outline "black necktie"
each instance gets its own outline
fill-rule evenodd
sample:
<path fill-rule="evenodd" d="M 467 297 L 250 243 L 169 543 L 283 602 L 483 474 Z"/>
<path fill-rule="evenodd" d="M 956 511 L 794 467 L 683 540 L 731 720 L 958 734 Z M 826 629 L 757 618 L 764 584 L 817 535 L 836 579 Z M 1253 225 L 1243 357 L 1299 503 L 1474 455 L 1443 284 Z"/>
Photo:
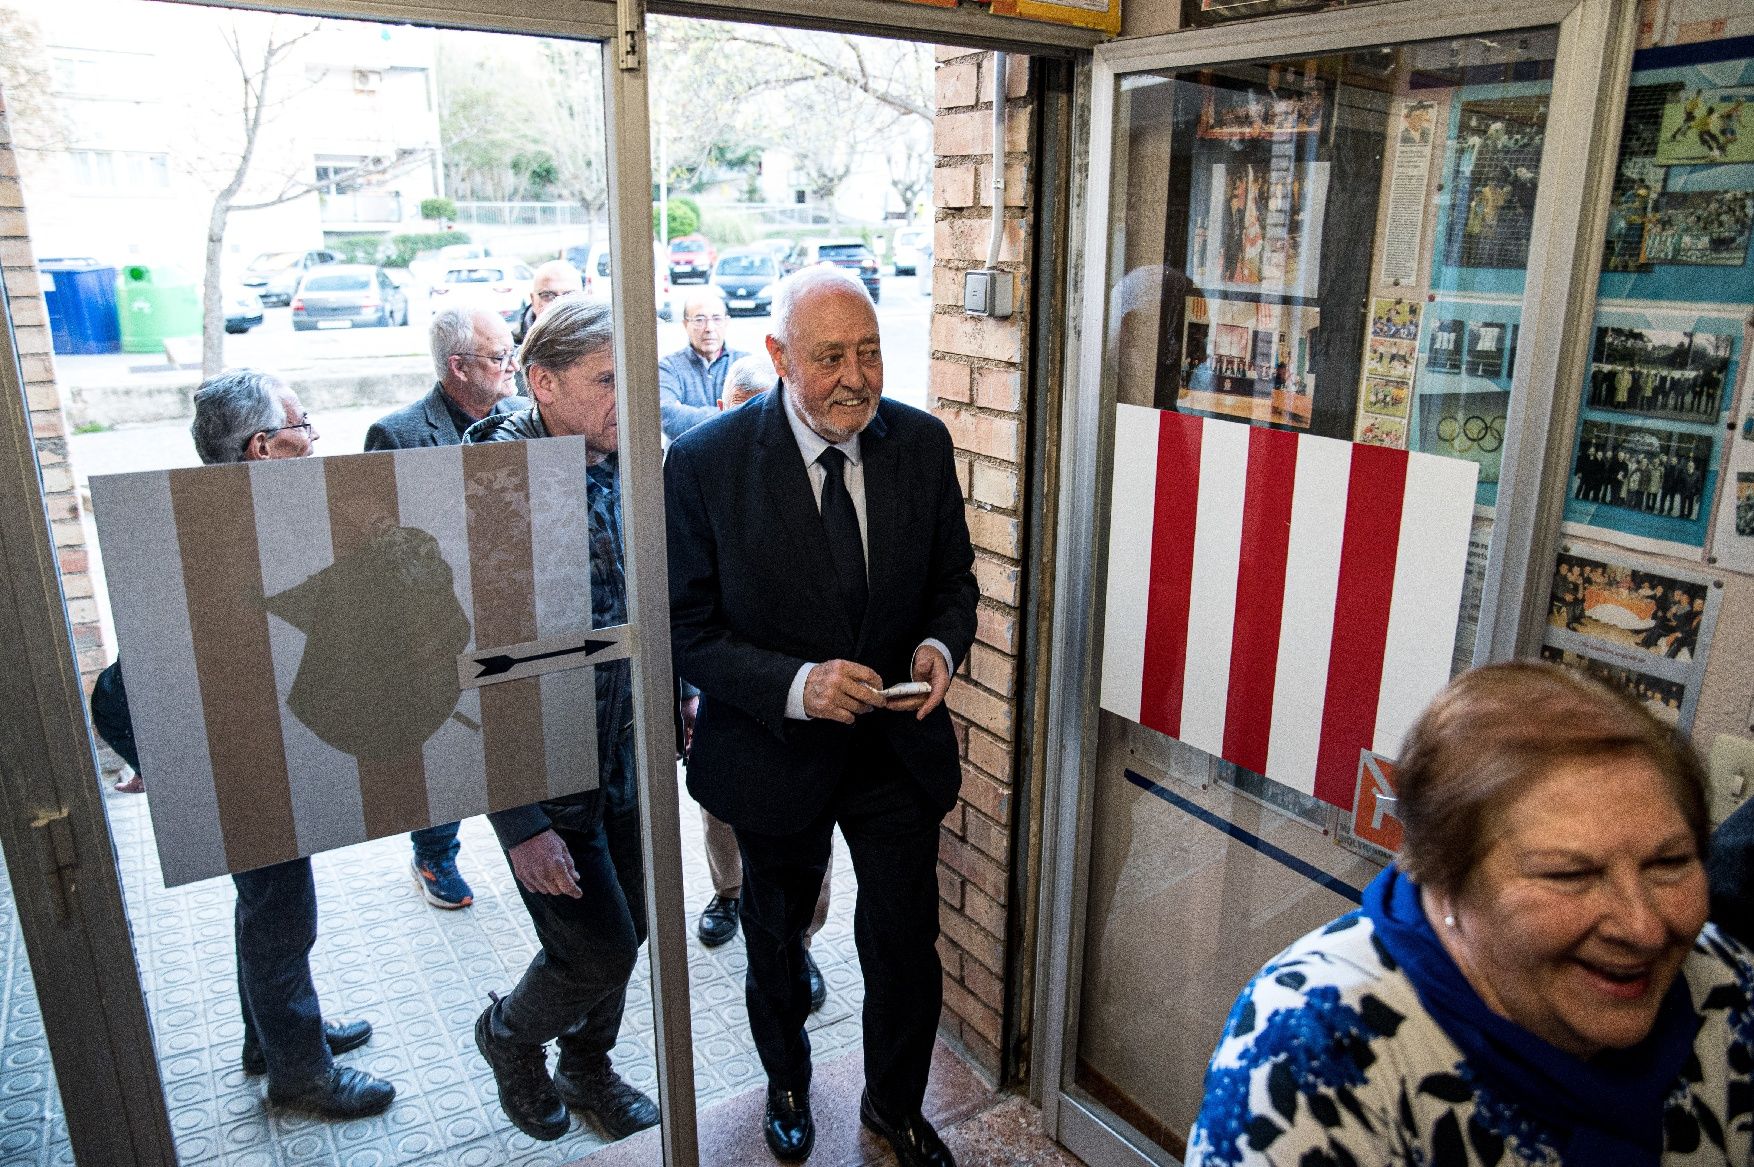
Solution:
<path fill-rule="evenodd" d="M 841 450 L 831 446 L 817 458 L 825 473 L 821 502 L 821 514 L 833 566 L 839 581 L 841 597 L 855 632 L 859 629 L 868 599 L 868 588 L 864 550 L 856 511 L 844 481 L 844 468 L 847 458 Z"/>

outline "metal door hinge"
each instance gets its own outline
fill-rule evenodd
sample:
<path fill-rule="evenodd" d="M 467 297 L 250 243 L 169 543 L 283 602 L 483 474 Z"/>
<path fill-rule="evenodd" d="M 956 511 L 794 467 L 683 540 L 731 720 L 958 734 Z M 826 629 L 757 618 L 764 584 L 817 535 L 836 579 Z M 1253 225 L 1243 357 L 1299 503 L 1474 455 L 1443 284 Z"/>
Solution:
<path fill-rule="evenodd" d="M 75 877 L 79 865 L 78 855 L 69 821 L 69 811 L 65 808 L 37 814 L 30 826 L 39 836 L 38 847 L 44 874 L 53 892 L 58 921 L 70 919 L 74 899 Z"/>
<path fill-rule="evenodd" d="M 620 71 L 637 72 L 642 68 L 645 8 L 643 0 L 617 0 L 617 63 Z"/>

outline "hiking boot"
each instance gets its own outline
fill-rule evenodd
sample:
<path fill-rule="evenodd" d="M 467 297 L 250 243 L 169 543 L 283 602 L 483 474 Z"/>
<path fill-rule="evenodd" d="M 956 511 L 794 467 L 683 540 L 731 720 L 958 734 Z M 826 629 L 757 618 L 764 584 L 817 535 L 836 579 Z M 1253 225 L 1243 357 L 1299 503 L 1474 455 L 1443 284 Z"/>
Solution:
<path fill-rule="evenodd" d="M 522 1045 L 498 1040 L 493 1036 L 491 1017 L 499 997 L 491 994 L 493 1002 L 478 1019 L 474 1031 L 476 1045 L 493 1073 L 502 1108 L 514 1126 L 534 1139 L 551 1142 L 565 1135 L 570 1128 L 570 1118 L 556 1091 L 547 1069 L 545 1047 L 541 1045 Z"/>

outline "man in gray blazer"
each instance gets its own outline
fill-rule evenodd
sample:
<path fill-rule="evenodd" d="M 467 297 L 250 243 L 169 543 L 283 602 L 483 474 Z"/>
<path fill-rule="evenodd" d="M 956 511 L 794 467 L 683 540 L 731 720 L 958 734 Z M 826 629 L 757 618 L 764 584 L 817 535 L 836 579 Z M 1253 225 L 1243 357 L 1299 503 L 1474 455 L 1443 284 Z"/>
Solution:
<path fill-rule="evenodd" d="M 461 444 L 463 432 L 477 420 L 502 409 L 517 409 L 529 403 L 515 396 L 515 351 L 508 325 L 496 312 L 449 307 L 434 314 L 429 334 L 436 377 L 434 388 L 421 399 L 383 417 L 368 429 L 364 449 L 374 451 Z M 413 852 L 411 867 L 414 882 L 430 905 L 450 911 L 471 905 L 472 890 L 456 866 L 458 824 L 453 822 L 411 832 Z"/>

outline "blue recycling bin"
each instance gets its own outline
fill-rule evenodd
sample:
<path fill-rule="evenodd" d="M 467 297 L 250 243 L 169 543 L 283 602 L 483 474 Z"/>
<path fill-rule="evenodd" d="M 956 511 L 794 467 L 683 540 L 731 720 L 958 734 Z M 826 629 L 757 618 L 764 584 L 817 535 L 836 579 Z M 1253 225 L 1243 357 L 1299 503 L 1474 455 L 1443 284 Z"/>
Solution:
<path fill-rule="evenodd" d="M 51 330 L 53 351 L 57 354 L 92 354 L 121 352 L 121 342 L 117 298 L 117 269 L 88 258 L 44 259 L 39 265 Z"/>

